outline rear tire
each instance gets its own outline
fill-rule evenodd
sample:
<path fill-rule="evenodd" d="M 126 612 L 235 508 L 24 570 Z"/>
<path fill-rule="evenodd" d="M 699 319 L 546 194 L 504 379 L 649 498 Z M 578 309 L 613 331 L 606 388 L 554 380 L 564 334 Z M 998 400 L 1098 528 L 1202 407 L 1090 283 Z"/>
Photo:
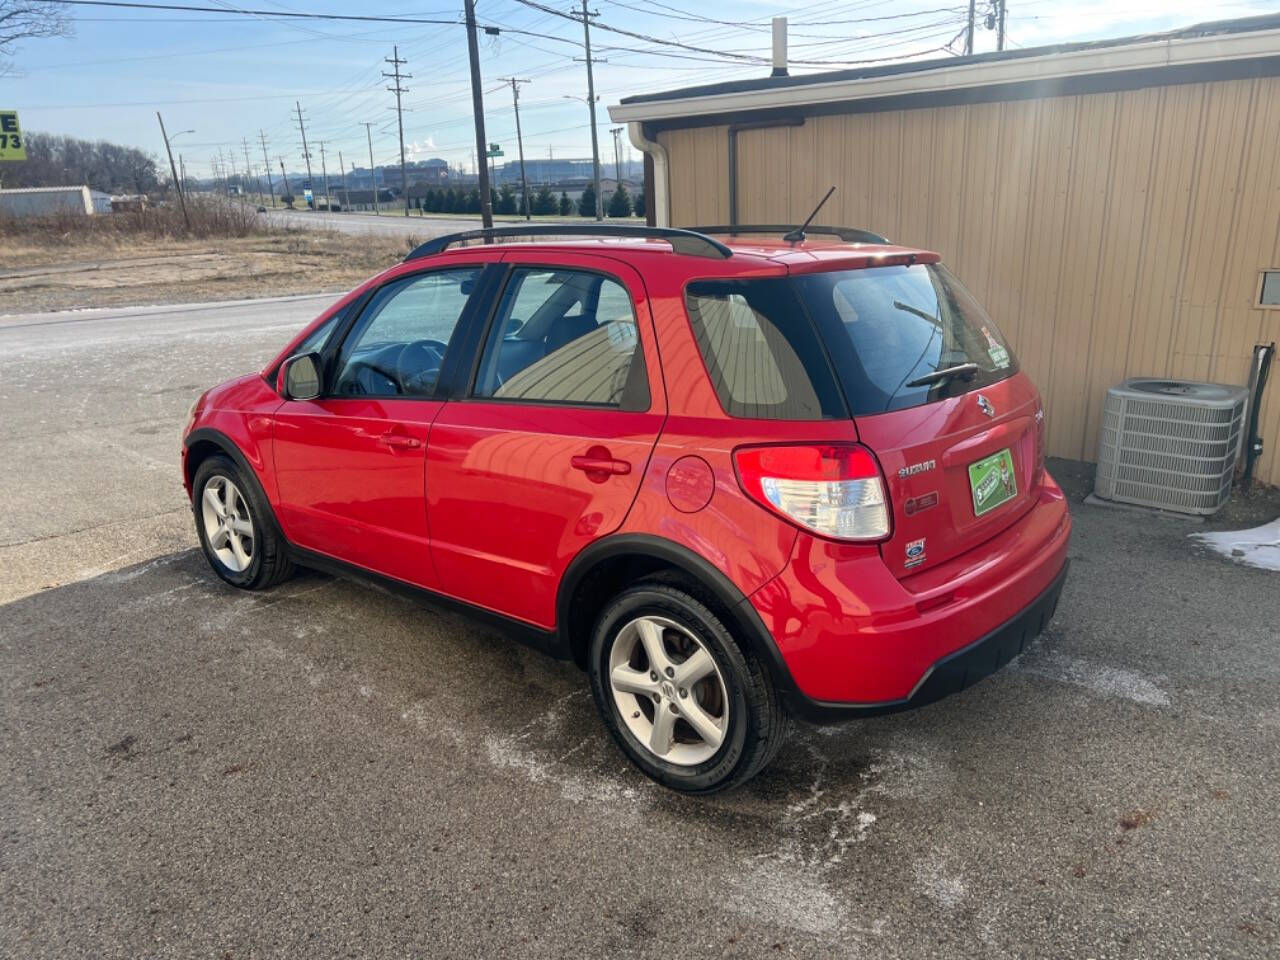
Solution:
<path fill-rule="evenodd" d="M 735 640 L 719 616 L 708 606 L 678 586 L 658 581 L 641 583 L 620 593 L 601 613 L 591 640 L 588 665 L 593 696 L 605 723 L 624 753 L 648 776 L 671 789 L 690 794 L 708 794 L 735 787 L 755 775 L 773 759 L 785 737 L 789 720 L 766 672 Z"/>
<path fill-rule="evenodd" d="M 255 478 L 247 475 L 227 456 L 219 454 L 208 458 L 199 465 L 192 484 L 194 517 L 197 534 L 207 561 L 215 573 L 228 583 L 241 589 L 260 590 L 272 587 L 292 575 L 294 568 L 287 556 L 285 541 L 276 527 L 270 507 Z"/>

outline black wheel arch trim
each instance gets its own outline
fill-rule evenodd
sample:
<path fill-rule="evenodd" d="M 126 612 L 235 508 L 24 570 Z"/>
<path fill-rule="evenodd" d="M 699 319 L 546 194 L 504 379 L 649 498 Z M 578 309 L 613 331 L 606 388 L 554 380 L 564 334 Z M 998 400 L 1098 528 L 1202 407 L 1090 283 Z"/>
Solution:
<path fill-rule="evenodd" d="M 199 443 L 211 443 L 232 460 L 238 468 L 248 476 L 257 487 L 257 491 L 266 505 L 267 519 L 284 542 L 288 542 L 286 537 L 275 513 L 275 507 L 257 470 L 229 436 L 214 428 L 202 427 L 191 431 L 184 439 L 184 447 L 188 449 Z M 188 468 L 192 484 L 198 468 Z M 192 500 L 194 505 L 196 494 L 192 489 Z"/>
<path fill-rule="evenodd" d="M 573 597 L 583 579 L 601 562 L 623 555 L 637 555 L 659 560 L 682 571 L 711 592 L 734 622 L 728 625 L 734 634 L 746 642 L 749 652 L 761 660 L 777 690 L 790 707 L 794 697 L 801 696 L 789 670 L 772 636 L 748 598 L 726 574 L 694 551 L 671 540 L 649 534 L 622 533 L 610 535 L 584 548 L 568 566 L 557 591 L 556 621 L 562 634 L 566 631 Z M 561 642 L 566 647 L 571 647 L 571 638 L 564 636 Z"/>
<path fill-rule="evenodd" d="M 256 469 L 252 465 L 229 436 L 213 428 L 203 427 L 193 430 L 185 436 L 183 443 L 185 448 L 189 449 L 199 443 L 208 442 L 218 447 L 235 462 L 238 467 L 251 473 L 261 486 L 261 480 Z M 195 470 L 190 470 L 191 477 L 194 478 Z"/>

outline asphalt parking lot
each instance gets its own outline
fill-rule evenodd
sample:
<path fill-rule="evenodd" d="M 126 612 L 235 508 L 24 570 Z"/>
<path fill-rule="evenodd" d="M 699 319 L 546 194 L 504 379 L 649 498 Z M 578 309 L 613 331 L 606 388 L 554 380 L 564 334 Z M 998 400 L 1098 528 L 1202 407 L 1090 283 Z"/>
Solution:
<path fill-rule="evenodd" d="M 314 298 L 241 305 L 0 318 L 0 778 L 0 957 L 352 957 L 785 956 L 808 957 L 1274 957 L 1280 948 L 1280 669 L 1280 579 L 1199 549 L 1186 535 L 1203 528 L 1252 526 L 1280 514 L 1280 497 L 1255 495 L 1207 526 L 1084 505 L 1089 471 L 1070 462 L 1049 465 L 1073 496 L 1072 574 L 1051 629 L 1010 668 L 963 694 L 920 711 L 831 728 L 797 727 L 772 768 L 737 792 L 695 801 L 667 793 L 630 769 L 597 720 L 582 674 L 467 622 L 346 581 L 306 574 L 265 595 L 240 594 L 212 577 L 197 551 L 177 473 L 179 433 L 188 404 L 205 385 L 259 365 L 325 301 Z"/>

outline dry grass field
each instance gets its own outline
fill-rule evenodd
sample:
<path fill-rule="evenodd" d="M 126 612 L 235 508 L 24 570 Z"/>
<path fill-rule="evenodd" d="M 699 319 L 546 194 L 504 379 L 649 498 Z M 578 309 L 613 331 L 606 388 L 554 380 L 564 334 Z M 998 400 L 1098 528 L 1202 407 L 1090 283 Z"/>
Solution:
<path fill-rule="evenodd" d="M 191 230 L 187 231 L 176 208 L 103 216 L 0 220 L 0 315 L 111 306 L 212 301 L 346 290 L 401 259 L 415 243 L 412 237 L 361 236 L 313 229 L 291 229 L 267 222 L 250 208 L 218 204 L 194 205 Z"/>

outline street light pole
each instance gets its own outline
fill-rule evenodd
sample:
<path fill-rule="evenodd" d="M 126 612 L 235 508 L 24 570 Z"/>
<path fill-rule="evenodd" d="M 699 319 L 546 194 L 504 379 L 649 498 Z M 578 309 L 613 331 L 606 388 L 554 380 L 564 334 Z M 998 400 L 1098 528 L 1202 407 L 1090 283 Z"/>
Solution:
<path fill-rule="evenodd" d="M 169 139 L 164 126 L 161 114 L 157 110 L 157 116 L 166 148 L 176 190 L 178 194 L 186 228 L 190 232 L 191 226 L 183 189 L 178 177 L 177 169 L 172 152 Z"/>

